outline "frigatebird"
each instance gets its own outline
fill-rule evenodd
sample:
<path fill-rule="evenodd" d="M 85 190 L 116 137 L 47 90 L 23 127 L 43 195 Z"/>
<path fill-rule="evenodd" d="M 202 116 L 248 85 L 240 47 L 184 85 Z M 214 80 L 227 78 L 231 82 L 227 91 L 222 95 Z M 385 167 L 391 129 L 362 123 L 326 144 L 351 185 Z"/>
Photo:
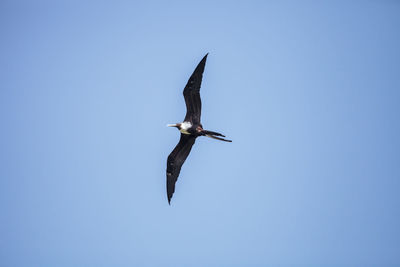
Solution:
<path fill-rule="evenodd" d="M 167 189 L 168 203 L 170 204 L 171 199 L 175 190 L 175 185 L 183 164 L 188 156 L 197 137 L 204 136 L 227 142 L 233 142 L 230 140 L 224 139 L 225 136 L 221 133 L 205 130 L 200 122 L 201 112 L 201 106 L 200 89 L 204 70 L 208 53 L 207 53 L 200 62 L 189 79 L 183 91 L 183 95 L 185 100 L 187 111 L 183 123 L 169 124 L 166 126 L 178 128 L 181 133 L 180 140 L 168 157 L 166 173 L 167 179 L 166 183 Z"/>

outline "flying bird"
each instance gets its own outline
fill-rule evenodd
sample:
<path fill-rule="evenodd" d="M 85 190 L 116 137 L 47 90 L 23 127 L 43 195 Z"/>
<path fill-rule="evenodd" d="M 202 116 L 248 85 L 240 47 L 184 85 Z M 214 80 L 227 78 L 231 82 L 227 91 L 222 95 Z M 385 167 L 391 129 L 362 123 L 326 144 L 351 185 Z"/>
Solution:
<path fill-rule="evenodd" d="M 169 156 L 168 155 L 166 172 L 167 182 L 167 189 L 168 203 L 170 204 L 171 199 L 175 190 L 175 185 L 183 164 L 188 156 L 197 137 L 204 136 L 227 142 L 232 142 L 231 140 L 223 139 L 224 135 L 220 133 L 206 130 L 204 130 L 200 121 L 201 113 L 201 105 L 200 90 L 203 72 L 204 70 L 208 53 L 207 53 L 200 62 L 189 79 L 183 91 L 183 95 L 185 100 L 187 111 L 183 123 L 169 124 L 166 126 L 178 128 L 181 133 L 179 142 Z"/>

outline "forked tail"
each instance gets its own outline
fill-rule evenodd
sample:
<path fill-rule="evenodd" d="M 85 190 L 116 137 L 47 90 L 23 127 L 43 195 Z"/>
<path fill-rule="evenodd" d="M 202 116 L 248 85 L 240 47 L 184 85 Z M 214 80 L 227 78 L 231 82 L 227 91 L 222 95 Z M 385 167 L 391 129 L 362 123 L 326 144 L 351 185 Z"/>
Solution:
<path fill-rule="evenodd" d="M 229 140 L 222 138 L 221 137 L 226 137 L 223 134 L 211 131 L 206 130 L 202 130 L 202 133 L 206 136 L 210 138 L 216 139 L 222 141 L 228 142 L 232 142 L 232 140 Z M 221 136 L 219 137 L 216 136 Z"/>

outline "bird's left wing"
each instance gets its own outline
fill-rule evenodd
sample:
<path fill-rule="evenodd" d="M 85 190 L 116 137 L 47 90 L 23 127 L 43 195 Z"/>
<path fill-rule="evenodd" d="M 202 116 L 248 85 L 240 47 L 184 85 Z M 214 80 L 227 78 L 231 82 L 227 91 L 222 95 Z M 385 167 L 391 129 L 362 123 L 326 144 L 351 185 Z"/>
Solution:
<path fill-rule="evenodd" d="M 181 134 L 180 141 L 168 157 L 167 162 L 167 168 L 166 172 L 167 180 L 167 190 L 168 202 L 170 203 L 173 194 L 175 190 L 175 184 L 177 180 L 181 170 L 183 164 L 188 156 L 195 141 L 196 137 L 191 135 Z"/>
<path fill-rule="evenodd" d="M 189 121 L 195 124 L 199 124 L 201 115 L 201 105 L 200 90 L 202 79 L 207 57 L 207 53 L 200 62 L 192 74 L 187 83 L 184 89 L 183 93 L 185 100 L 187 111 L 184 121 Z"/>

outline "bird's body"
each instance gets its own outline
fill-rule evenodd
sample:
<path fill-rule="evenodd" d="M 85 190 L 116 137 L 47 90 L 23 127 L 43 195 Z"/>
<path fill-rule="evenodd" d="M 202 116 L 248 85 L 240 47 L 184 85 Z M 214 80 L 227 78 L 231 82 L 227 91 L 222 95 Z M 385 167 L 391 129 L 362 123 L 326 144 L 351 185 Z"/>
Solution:
<path fill-rule="evenodd" d="M 191 122 L 184 122 L 180 125 L 179 129 L 181 133 L 185 134 L 189 134 L 194 133 L 194 129 L 191 127 L 193 126 Z"/>
<path fill-rule="evenodd" d="M 174 124 L 169 124 L 166 126 L 171 127 L 177 127 L 182 134 L 188 134 L 186 135 L 194 134 L 195 132 L 196 127 L 193 127 L 193 124 L 189 121 L 183 121 L 185 122 Z"/>
<path fill-rule="evenodd" d="M 206 54 L 200 62 L 189 79 L 184 89 L 183 93 L 185 100 L 187 111 L 184 121 L 182 123 L 168 124 L 167 126 L 178 128 L 181 133 L 180 141 L 168 157 L 167 162 L 167 168 L 166 172 L 167 176 L 167 190 L 168 202 L 170 203 L 173 194 L 175 190 L 175 184 L 179 175 L 182 166 L 190 152 L 193 145 L 197 137 L 202 136 L 206 136 L 215 139 L 227 142 L 231 142 L 232 141 L 221 138 L 226 136 L 216 132 L 205 130 L 200 122 L 201 112 L 201 107 L 200 90 L 203 73 L 208 53 Z"/>

